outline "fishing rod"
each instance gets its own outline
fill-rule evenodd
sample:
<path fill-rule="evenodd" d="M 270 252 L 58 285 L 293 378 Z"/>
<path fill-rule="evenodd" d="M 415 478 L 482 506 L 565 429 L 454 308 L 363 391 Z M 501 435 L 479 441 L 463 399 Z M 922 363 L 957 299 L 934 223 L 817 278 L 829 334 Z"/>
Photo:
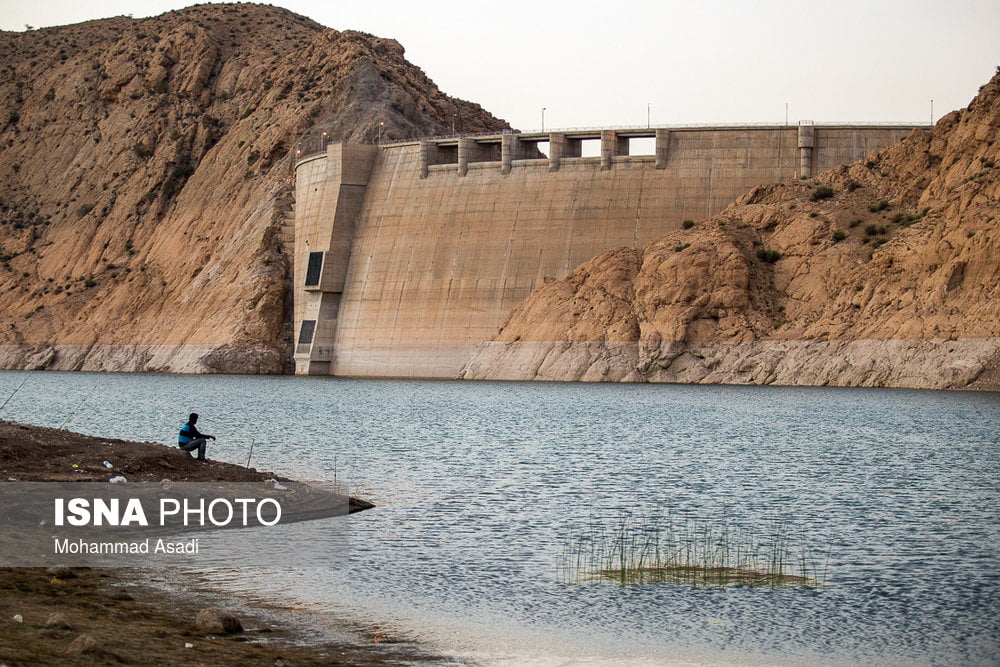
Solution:
<path fill-rule="evenodd" d="M 104 378 L 103 377 L 98 379 L 85 397 L 63 421 L 59 426 L 58 429 L 62 429 L 66 424 L 86 402 L 101 383 Z"/>
<path fill-rule="evenodd" d="M 15 389 L 13 393 L 8 397 L 0 407 L 0 412 L 10 401 L 20 390 L 26 382 L 29 376 L 26 375 L 19 386 Z"/>

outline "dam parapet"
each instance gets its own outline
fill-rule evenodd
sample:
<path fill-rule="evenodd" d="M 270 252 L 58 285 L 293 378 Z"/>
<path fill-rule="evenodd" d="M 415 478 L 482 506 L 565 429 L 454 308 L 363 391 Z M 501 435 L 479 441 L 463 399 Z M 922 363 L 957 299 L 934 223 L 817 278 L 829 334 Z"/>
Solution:
<path fill-rule="evenodd" d="M 886 133 L 902 138 L 914 129 L 928 129 L 927 125 L 896 123 L 837 123 L 817 125 L 810 121 L 799 121 L 797 125 L 779 124 L 679 125 L 652 127 L 629 126 L 614 128 L 575 128 L 525 132 L 511 131 L 451 135 L 380 144 L 380 148 L 390 150 L 420 145 L 421 151 L 419 166 L 425 178 L 431 167 L 451 166 L 464 176 L 470 163 L 492 163 L 506 174 L 515 163 L 523 164 L 525 160 L 544 160 L 552 171 L 558 171 L 563 160 L 592 160 L 599 157 L 602 170 L 608 170 L 617 162 L 654 162 L 655 169 L 666 169 L 673 137 L 676 150 L 691 149 L 691 140 L 698 142 L 708 134 L 731 133 L 750 143 L 754 137 L 777 136 L 798 157 L 799 177 L 808 179 L 816 172 L 845 163 L 840 157 L 857 154 L 861 144 L 881 145 L 880 137 Z M 295 153 L 296 164 L 325 153 L 331 134 L 318 125 L 299 140 Z M 593 147 L 585 157 L 584 145 Z"/>
<path fill-rule="evenodd" d="M 454 377 L 467 355 L 480 343 L 492 339 L 516 304 L 541 285 L 564 277 L 583 261 L 616 246 L 640 247 L 691 220 L 706 219 L 755 186 L 811 176 L 838 165 L 852 162 L 901 140 L 919 125 L 803 125 L 701 126 L 598 128 L 442 137 L 374 146 L 331 144 L 320 133 L 297 147 L 294 294 L 297 373 L 371 376 Z"/>

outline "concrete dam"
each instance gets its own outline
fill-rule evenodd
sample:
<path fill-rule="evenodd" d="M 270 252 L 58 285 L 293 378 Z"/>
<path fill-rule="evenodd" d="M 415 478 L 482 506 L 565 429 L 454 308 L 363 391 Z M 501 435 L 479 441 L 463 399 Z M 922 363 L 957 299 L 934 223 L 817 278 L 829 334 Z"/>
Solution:
<path fill-rule="evenodd" d="M 916 127 L 912 125 L 804 125 L 788 126 L 634 128 L 463 136 L 380 145 L 327 144 L 321 136 L 300 145 L 295 168 L 294 314 L 296 374 L 453 378 L 474 346 L 492 338 L 518 303 L 543 283 L 565 277 L 580 263 L 610 248 L 642 245 L 680 227 L 685 219 L 700 220 L 712 215 L 755 186 L 814 175 L 900 141 Z"/>

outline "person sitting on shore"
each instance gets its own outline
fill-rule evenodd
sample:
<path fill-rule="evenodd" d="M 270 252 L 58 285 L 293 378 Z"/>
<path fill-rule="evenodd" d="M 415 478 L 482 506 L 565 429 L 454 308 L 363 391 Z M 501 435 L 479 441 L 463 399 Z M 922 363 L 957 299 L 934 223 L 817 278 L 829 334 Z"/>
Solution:
<path fill-rule="evenodd" d="M 199 415 L 196 413 L 190 413 L 188 422 L 181 427 L 178 437 L 178 446 L 185 451 L 190 452 L 196 449 L 198 450 L 197 460 L 202 461 L 206 461 L 206 455 L 207 439 L 216 440 L 214 436 L 200 433 L 195 426 L 198 420 Z"/>

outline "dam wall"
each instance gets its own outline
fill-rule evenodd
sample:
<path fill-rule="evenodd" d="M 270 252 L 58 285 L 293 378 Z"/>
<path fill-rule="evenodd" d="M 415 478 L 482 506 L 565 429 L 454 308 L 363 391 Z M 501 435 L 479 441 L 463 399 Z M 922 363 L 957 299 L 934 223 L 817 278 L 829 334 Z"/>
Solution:
<path fill-rule="evenodd" d="M 902 140 L 915 126 L 800 126 L 607 129 L 445 138 L 380 146 L 330 145 L 314 155 L 300 155 L 296 165 L 294 302 L 297 374 L 453 378 L 470 351 L 496 334 L 515 305 L 541 284 L 565 277 L 578 264 L 614 246 L 638 247 L 691 220 L 709 217 L 755 186 L 795 178 L 806 178 Z"/>

